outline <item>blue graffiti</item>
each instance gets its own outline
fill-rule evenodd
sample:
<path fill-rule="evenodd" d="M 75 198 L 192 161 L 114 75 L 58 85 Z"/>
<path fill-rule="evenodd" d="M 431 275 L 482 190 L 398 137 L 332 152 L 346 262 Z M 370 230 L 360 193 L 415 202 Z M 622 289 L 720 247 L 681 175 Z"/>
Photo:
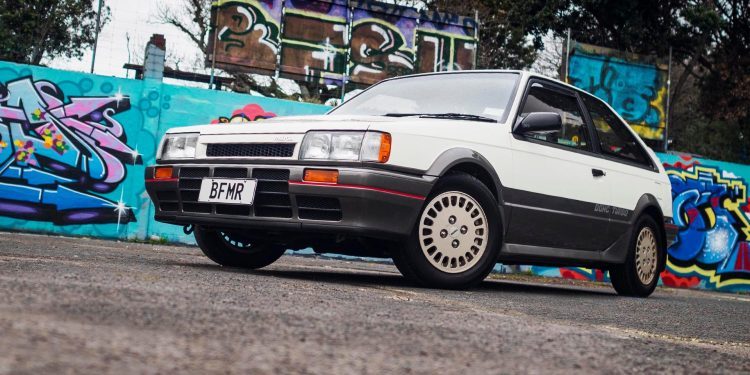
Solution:
<path fill-rule="evenodd" d="M 739 202 L 745 202 L 746 184 L 742 179 L 724 179 L 719 172 L 713 168 L 695 166 L 695 172 L 684 172 L 678 169 L 669 174 L 672 187 L 674 220 L 679 229 L 677 240 L 668 250 L 670 258 L 676 262 L 686 264 L 696 263 L 705 267 L 715 268 L 717 274 L 750 273 L 750 264 L 746 264 L 747 252 L 747 239 L 745 233 L 747 223 L 738 209 Z"/>
<path fill-rule="evenodd" d="M 18 218 L 52 222 L 58 225 L 92 223 L 127 223 L 135 220 L 132 210 L 119 202 L 113 202 L 96 194 L 113 192 L 126 177 L 125 164 L 141 163 L 140 155 L 126 144 L 126 135 L 123 127 L 113 116 L 130 109 L 129 99 L 121 94 L 110 97 L 70 97 L 66 100 L 63 91 L 52 82 L 24 77 L 0 85 L 0 186 L 0 215 Z"/>
<path fill-rule="evenodd" d="M 662 74 L 655 65 L 635 64 L 618 58 L 588 54 L 578 50 L 570 58 L 569 80 L 572 84 L 589 92 L 604 100 L 609 104 L 631 125 L 645 125 L 655 131 L 664 126 L 663 112 L 653 103 L 658 102 L 660 92 L 665 86 Z M 657 137 L 637 129 L 645 138 L 661 138 L 660 132 Z"/>

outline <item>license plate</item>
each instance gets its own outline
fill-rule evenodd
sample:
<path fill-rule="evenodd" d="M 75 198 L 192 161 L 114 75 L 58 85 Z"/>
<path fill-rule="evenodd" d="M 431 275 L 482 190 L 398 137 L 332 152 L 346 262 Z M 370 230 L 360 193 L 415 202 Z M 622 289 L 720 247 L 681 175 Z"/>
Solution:
<path fill-rule="evenodd" d="M 219 203 L 233 204 L 252 205 L 257 185 L 257 180 L 253 179 L 217 179 L 207 178 L 202 180 L 201 187 L 199 194 L 198 201 L 202 202 Z"/>

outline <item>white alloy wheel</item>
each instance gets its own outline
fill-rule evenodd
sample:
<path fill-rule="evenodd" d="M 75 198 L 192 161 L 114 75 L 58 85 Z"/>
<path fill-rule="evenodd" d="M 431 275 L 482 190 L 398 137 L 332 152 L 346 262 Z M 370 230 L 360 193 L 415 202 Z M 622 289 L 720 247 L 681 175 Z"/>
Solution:
<path fill-rule="evenodd" d="M 470 269 L 477 264 L 486 250 L 488 239 L 488 224 L 486 214 L 478 202 L 467 194 L 457 191 L 449 191 L 440 194 L 433 198 L 424 209 L 419 222 L 419 241 L 423 254 L 432 266 L 441 271 L 448 273 L 459 273 Z"/>
<path fill-rule="evenodd" d="M 653 231 L 650 227 L 643 227 L 637 237 L 635 257 L 636 272 L 642 284 L 647 285 L 651 283 L 656 275 L 658 256 L 656 237 Z"/>

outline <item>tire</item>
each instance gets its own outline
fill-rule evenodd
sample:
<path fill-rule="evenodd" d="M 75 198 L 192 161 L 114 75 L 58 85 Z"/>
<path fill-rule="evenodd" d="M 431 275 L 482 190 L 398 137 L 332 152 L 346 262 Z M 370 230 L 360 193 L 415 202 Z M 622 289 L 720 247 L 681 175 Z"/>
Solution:
<path fill-rule="evenodd" d="M 280 258 L 285 253 L 285 247 L 277 245 L 263 243 L 255 244 L 257 243 L 248 244 L 249 241 L 241 236 L 241 234 L 224 232 L 199 226 L 195 226 L 194 233 L 195 238 L 198 245 L 202 251 L 208 258 L 222 266 L 250 269 L 257 269 L 262 268 L 271 264 Z"/>
<path fill-rule="evenodd" d="M 650 216 L 642 216 L 638 220 L 629 243 L 629 250 L 624 264 L 618 265 L 610 269 L 610 278 L 613 286 L 619 295 L 637 297 L 646 297 L 652 294 L 658 282 L 660 273 L 664 268 L 666 260 L 666 253 L 656 221 Z"/>
<path fill-rule="evenodd" d="M 501 228 L 502 228 L 497 202 L 488 188 L 476 178 L 466 174 L 453 174 L 441 178 L 425 201 L 419 216 L 419 220 L 415 225 L 409 238 L 397 248 L 391 250 L 395 265 L 406 278 L 423 286 L 450 289 L 464 289 L 475 285 L 484 280 L 494 267 L 498 258 Z"/>

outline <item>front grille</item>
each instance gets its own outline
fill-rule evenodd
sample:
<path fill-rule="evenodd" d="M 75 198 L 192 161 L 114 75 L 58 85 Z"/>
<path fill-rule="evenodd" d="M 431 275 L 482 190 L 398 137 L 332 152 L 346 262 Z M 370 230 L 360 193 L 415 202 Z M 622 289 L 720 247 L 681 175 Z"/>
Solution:
<path fill-rule="evenodd" d="M 201 185 L 201 179 L 180 179 L 179 183 L 179 187 L 182 189 L 200 189 Z"/>
<path fill-rule="evenodd" d="M 295 147 L 295 143 L 223 143 L 219 144 L 207 144 L 206 155 L 209 157 L 263 157 L 286 158 L 292 157 Z"/>
<path fill-rule="evenodd" d="M 179 211 L 178 194 L 174 191 L 158 191 L 157 194 L 157 198 L 159 202 L 159 209 L 162 211 Z"/>
<path fill-rule="evenodd" d="M 213 177 L 222 178 L 247 178 L 248 171 L 247 168 L 216 168 L 213 173 Z"/>
<path fill-rule="evenodd" d="M 160 191 L 158 192 L 157 193 L 157 198 L 161 201 L 178 201 L 177 193 L 174 191 Z"/>
<path fill-rule="evenodd" d="M 199 190 L 185 190 L 181 192 L 183 203 L 184 201 L 193 202 L 197 202 L 199 197 Z"/>
<path fill-rule="evenodd" d="M 254 204 L 255 216 L 266 217 L 271 217 L 292 218 L 292 208 L 288 190 L 289 170 L 279 169 L 259 169 L 252 170 L 252 175 L 258 182 Z"/>
<path fill-rule="evenodd" d="M 180 199 L 182 211 L 190 213 L 211 213 L 212 209 L 211 204 L 203 203 L 198 203 L 198 198 L 202 180 L 205 177 L 210 177 L 211 172 L 209 167 L 182 167 L 179 171 L 179 187 L 178 194 Z"/>
<path fill-rule="evenodd" d="M 179 204 L 176 202 L 160 202 L 159 207 L 161 211 L 179 211 Z"/>
<path fill-rule="evenodd" d="M 206 167 L 204 168 L 180 168 L 179 177 L 183 178 L 196 178 L 209 177 L 210 169 Z"/>
<path fill-rule="evenodd" d="M 289 178 L 289 171 L 284 169 L 255 169 L 253 172 L 253 178 L 264 180 L 274 180 L 287 181 Z"/>
<path fill-rule="evenodd" d="M 216 204 L 216 214 L 239 216 L 250 216 L 251 210 L 251 206 L 240 205 Z"/>
<path fill-rule="evenodd" d="M 298 209 L 298 215 L 300 219 L 334 221 L 340 221 L 342 218 L 342 213 L 339 199 L 327 197 L 307 196 L 297 196 L 296 198 Z"/>
<path fill-rule="evenodd" d="M 211 204 L 205 203 L 184 203 L 183 201 L 183 211 L 185 212 L 202 213 L 211 213 Z"/>
<path fill-rule="evenodd" d="M 218 167 L 214 168 L 202 167 L 181 167 L 179 173 L 178 192 L 158 192 L 159 207 L 163 211 L 181 211 L 189 213 L 214 213 L 222 215 L 291 218 L 292 214 L 292 206 L 288 191 L 289 169 L 231 167 Z M 202 203 L 198 201 L 202 178 L 255 178 L 258 182 L 253 206 Z"/>

